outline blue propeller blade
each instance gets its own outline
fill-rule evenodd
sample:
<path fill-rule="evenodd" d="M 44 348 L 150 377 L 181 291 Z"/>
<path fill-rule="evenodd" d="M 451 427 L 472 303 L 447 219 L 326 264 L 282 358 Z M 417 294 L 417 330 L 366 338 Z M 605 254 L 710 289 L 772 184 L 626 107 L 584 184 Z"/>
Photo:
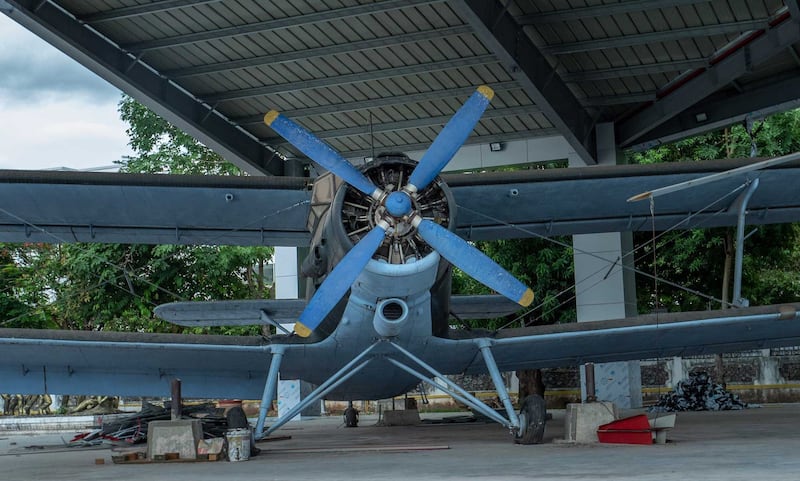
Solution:
<path fill-rule="evenodd" d="M 311 333 L 322 321 L 348 290 L 372 257 L 375 252 L 383 241 L 386 231 L 384 226 L 378 224 L 348 252 L 328 275 L 326 279 L 314 295 L 302 313 L 295 325 L 295 332 L 302 337 L 308 337 Z"/>
<path fill-rule="evenodd" d="M 533 300 L 533 291 L 526 286 L 488 257 L 452 232 L 432 221 L 423 219 L 417 227 L 419 235 L 442 256 L 472 277 L 488 287 L 523 306 L 527 307 Z"/>
<path fill-rule="evenodd" d="M 467 138 L 487 107 L 494 95 L 493 90 L 486 86 L 481 86 L 469 98 L 464 104 L 448 122 L 421 159 L 409 178 L 409 183 L 415 187 L 417 191 L 421 191 L 436 177 L 452 158 Z"/>
<path fill-rule="evenodd" d="M 371 197 L 378 189 L 370 180 L 338 153 L 310 132 L 298 124 L 274 110 L 265 114 L 264 123 L 268 126 L 315 162 L 341 178 L 350 185 Z"/>

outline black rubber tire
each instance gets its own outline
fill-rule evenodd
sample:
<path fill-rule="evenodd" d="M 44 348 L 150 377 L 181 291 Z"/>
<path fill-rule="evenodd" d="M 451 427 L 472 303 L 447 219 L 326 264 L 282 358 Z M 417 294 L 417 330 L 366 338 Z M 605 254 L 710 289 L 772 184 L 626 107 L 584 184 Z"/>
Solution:
<path fill-rule="evenodd" d="M 345 424 L 346 427 L 357 427 L 359 418 L 358 413 L 356 409 L 352 407 L 348 407 L 344 412 Z"/>
<path fill-rule="evenodd" d="M 249 428 L 249 423 L 246 416 L 245 412 L 241 406 L 237 406 L 230 408 L 226 414 L 226 418 L 227 424 L 228 429 L 232 429 Z"/>
<path fill-rule="evenodd" d="M 545 400 L 540 396 L 535 394 L 525 397 L 520 406 L 520 422 L 525 424 L 521 428 L 521 432 L 514 436 L 514 443 L 525 445 L 534 444 L 541 444 L 543 440 L 546 422 L 546 405 Z"/>

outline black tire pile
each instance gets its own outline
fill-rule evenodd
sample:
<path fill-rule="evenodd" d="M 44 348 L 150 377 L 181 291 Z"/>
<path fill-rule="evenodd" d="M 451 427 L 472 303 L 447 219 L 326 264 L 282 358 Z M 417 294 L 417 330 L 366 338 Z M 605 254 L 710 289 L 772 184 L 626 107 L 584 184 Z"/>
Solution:
<path fill-rule="evenodd" d="M 724 389 L 722 385 L 713 382 L 707 372 L 698 371 L 690 374 L 688 379 L 680 381 L 672 392 L 660 396 L 658 402 L 648 410 L 652 412 L 704 411 L 742 410 L 751 407 L 736 395 Z"/>

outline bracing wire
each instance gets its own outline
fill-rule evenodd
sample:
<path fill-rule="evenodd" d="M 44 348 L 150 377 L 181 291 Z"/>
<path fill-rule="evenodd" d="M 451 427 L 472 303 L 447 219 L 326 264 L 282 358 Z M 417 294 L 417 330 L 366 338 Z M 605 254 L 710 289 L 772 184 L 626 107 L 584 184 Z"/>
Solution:
<path fill-rule="evenodd" d="M 676 232 L 679 228 L 698 216 L 708 211 L 745 188 L 747 184 L 742 184 L 711 202 L 696 212 L 691 213 L 681 220 L 660 233 L 656 235 L 654 209 L 650 213 L 653 236 L 653 251 L 657 240 L 669 234 L 673 236 L 662 242 L 671 242 L 684 234 Z M 474 210 L 459 204 L 458 208 L 480 216 L 488 220 L 524 233 L 530 236 L 545 240 L 560 246 L 575 250 L 574 246 L 535 232 L 531 230 L 505 221 L 485 213 Z M 640 270 L 621 262 L 621 269 L 628 269 L 642 276 L 667 285 L 715 302 L 722 302 L 722 300 L 686 286 L 664 279 L 657 278 L 657 274 L 653 274 Z M 577 291 L 571 297 L 545 312 L 541 315 L 549 313 L 575 298 L 579 292 L 584 292 L 603 280 L 602 279 L 589 286 L 578 291 L 578 285 L 584 283 L 586 279 L 576 281 L 575 285 L 558 293 L 557 298 L 574 289 Z M 514 324 L 543 306 L 542 302 L 527 309 L 516 317 L 496 330 L 504 329 Z M 579 252 L 607 262 L 606 259 L 594 253 L 578 250 Z M 709 218 L 704 222 L 708 222 L 713 218 L 724 213 L 724 210 L 717 210 L 712 212 Z M 645 248 L 645 244 L 623 255 L 630 256 Z M 588 275 L 587 279 L 601 272 L 604 268 Z M 702 227 L 703 221 L 695 226 Z M 640 260 L 636 256 L 633 260 Z"/>
<path fill-rule="evenodd" d="M 80 291 L 76 291 L 42 306 L 38 306 L 21 315 L 1 321 L 0 326 L 7 325 L 34 312 L 56 304 L 60 302 L 66 302 L 74 296 L 78 296 L 107 285 L 111 285 L 135 297 L 140 300 L 153 306 L 158 306 L 155 302 L 146 299 L 142 296 L 115 284 L 115 281 L 124 276 L 128 278 L 132 277 L 170 296 L 179 301 L 186 301 L 184 297 L 167 289 L 161 287 L 131 270 L 103 259 L 102 263 L 120 272 L 114 279 L 109 279 L 87 287 Z M 304 200 L 261 216 L 246 224 L 237 228 L 227 230 L 217 236 L 205 240 L 206 244 L 212 245 L 218 240 L 234 232 L 240 231 L 255 224 L 304 205 L 309 204 L 310 200 Z M 15 219 L 28 227 L 49 237 L 62 244 L 70 243 L 72 242 L 7 210 L 0 206 L 0 212 Z"/>

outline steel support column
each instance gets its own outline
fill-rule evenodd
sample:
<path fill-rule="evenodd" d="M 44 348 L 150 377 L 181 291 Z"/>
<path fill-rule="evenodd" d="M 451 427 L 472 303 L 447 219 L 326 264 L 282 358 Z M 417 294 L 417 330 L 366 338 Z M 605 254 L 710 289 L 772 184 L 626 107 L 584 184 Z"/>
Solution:
<path fill-rule="evenodd" d="M 743 250 L 745 237 L 744 232 L 746 221 L 745 217 L 748 203 L 752 195 L 758 187 L 760 179 L 756 178 L 751 182 L 746 191 L 743 192 L 737 202 L 738 214 L 735 255 L 734 280 L 732 301 L 735 306 L 742 307 L 746 307 L 749 303 L 741 297 Z"/>

